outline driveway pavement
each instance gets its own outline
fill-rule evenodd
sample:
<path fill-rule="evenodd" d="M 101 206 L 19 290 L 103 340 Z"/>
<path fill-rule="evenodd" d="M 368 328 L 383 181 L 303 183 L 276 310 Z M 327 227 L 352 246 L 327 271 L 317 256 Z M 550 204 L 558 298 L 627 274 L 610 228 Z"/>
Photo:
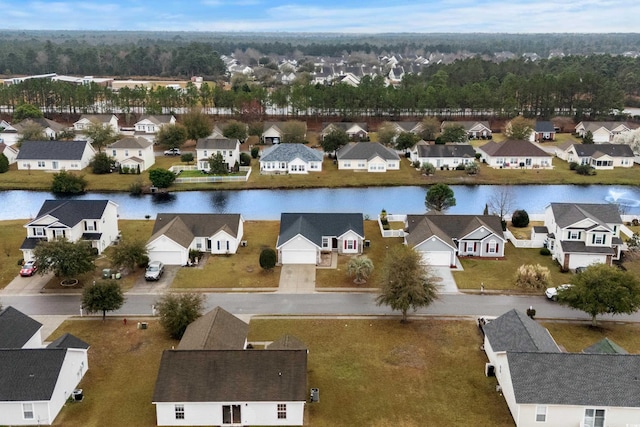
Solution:
<path fill-rule="evenodd" d="M 22 277 L 18 274 L 4 289 L 0 290 L 0 295 L 17 295 L 40 294 L 44 287 L 52 277 L 52 273 L 43 275 L 35 274 L 30 277 Z"/>
<path fill-rule="evenodd" d="M 281 271 L 278 293 L 315 293 L 316 265 L 283 265 Z"/>
<path fill-rule="evenodd" d="M 440 281 L 437 283 L 440 289 L 440 293 L 446 294 L 459 293 L 458 288 L 451 271 L 450 267 L 435 267 L 431 267 L 434 276 L 440 278 Z"/>
<path fill-rule="evenodd" d="M 146 281 L 143 275 L 136 281 L 134 285 L 126 294 L 162 294 L 168 288 L 169 288 L 175 277 L 179 269 L 184 267 L 171 265 L 165 265 L 164 272 L 158 281 Z"/>

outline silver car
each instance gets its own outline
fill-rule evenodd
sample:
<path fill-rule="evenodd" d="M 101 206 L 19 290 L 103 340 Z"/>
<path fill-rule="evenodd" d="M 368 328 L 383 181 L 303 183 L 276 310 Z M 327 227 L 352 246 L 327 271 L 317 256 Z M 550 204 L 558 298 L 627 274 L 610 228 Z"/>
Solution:
<path fill-rule="evenodd" d="M 159 280 L 162 275 L 164 271 L 164 264 L 159 261 L 153 261 L 149 263 L 145 272 L 145 280 L 150 281 L 155 281 Z"/>

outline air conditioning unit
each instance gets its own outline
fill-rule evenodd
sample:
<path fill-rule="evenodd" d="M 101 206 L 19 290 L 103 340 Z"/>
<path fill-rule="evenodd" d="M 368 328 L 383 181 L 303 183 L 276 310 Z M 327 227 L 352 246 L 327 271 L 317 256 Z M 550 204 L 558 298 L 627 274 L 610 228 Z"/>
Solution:
<path fill-rule="evenodd" d="M 497 384 L 496 387 L 496 392 L 502 392 L 502 388 L 500 384 Z"/>
<path fill-rule="evenodd" d="M 371 241 L 369 240 L 364 240 L 364 246 L 365 248 L 369 248 L 371 244 Z"/>
<path fill-rule="evenodd" d="M 240 244 L 242 247 L 246 247 L 247 246 L 247 242 L 246 240 L 242 240 L 240 243 Z"/>
<path fill-rule="evenodd" d="M 490 363 L 486 363 L 485 366 L 485 375 L 488 377 L 495 377 L 495 367 L 494 365 Z"/>

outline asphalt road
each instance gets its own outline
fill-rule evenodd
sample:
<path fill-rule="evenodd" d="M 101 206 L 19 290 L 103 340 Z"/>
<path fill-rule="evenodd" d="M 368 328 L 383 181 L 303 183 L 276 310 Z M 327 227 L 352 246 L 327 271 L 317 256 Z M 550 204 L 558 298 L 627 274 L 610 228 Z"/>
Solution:
<path fill-rule="evenodd" d="M 236 315 L 301 315 L 334 316 L 395 316 L 399 314 L 384 306 L 376 306 L 374 293 L 325 293 L 309 294 L 249 293 L 207 293 L 206 310 L 219 306 Z M 415 315 L 448 316 L 465 316 L 476 317 L 482 315 L 498 316 L 514 307 L 523 311 L 532 306 L 537 310 L 536 318 L 583 320 L 589 320 L 588 316 L 582 312 L 561 306 L 540 296 L 470 295 L 464 294 L 446 295 L 426 309 L 418 310 Z M 43 295 L 2 295 L 0 302 L 5 306 L 11 305 L 29 315 L 80 315 L 80 295 Z M 118 311 L 109 313 L 110 316 L 121 316 L 152 315 L 152 306 L 160 295 L 127 295 L 125 305 Z M 640 312 L 632 315 L 605 316 L 601 318 L 610 320 L 640 322 Z"/>

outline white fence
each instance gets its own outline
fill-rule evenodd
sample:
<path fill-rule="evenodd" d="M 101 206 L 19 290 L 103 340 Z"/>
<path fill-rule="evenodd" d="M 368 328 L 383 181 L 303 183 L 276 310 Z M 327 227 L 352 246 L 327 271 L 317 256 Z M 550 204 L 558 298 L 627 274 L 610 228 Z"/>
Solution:
<path fill-rule="evenodd" d="M 540 240 L 532 240 L 516 239 L 510 231 L 506 230 L 504 233 L 505 237 L 517 248 L 540 248 L 544 247 L 544 241 Z"/>
<path fill-rule="evenodd" d="M 383 238 L 388 238 L 399 237 L 404 238 L 405 234 L 406 234 L 403 229 L 395 230 L 384 230 L 381 220 L 381 216 L 378 216 L 378 222 L 381 234 Z M 405 215 L 387 215 L 388 222 L 401 222 L 405 223 L 407 216 Z"/>
<path fill-rule="evenodd" d="M 174 183 L 206 183 L 229 182 L 244 182 L 248 181 L 252 171 L 251 167 L 241 166 L 240 171 L 246 174 L 241 176 L 237 175 L 230 175 L 228 176 L 222 175 L 195 177 L 177 177 Z M 197 170 L 196 166 L 173 166 L 169 169 L 178 174 L 185 170 Z"/>

